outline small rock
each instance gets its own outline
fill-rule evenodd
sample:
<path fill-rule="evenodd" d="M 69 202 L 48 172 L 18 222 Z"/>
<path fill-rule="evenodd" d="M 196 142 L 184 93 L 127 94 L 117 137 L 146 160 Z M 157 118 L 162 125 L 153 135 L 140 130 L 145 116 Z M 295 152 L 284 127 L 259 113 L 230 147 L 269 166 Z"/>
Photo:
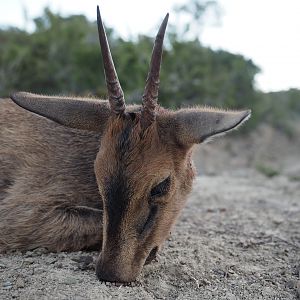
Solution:
<path fill-rule="evenodd" d="M 229 292 L 227 293 L 226 294 L 226 295 L 224 299 L 229 300 L 236 300 L 237 298 L 235 295 Z"/>
<path fill-rule="evenodd" d="M 49 251 L 45 248 L 38 248 L 32 251 L 36 254 L 39 255 L 50 253 L 49 252 Z"/>
<path fill-rule="evenodd" d="M 24 258 L 24 263 L 25 265 L 29 265 L 34 263 L 34 259 L 30 257 L 25 259 Z"/>
<path fill-rule="evenodd" d="M 291 280 L 290 280 L 288 281 L 287 281 L 285 285 L 287 287 L 285 288 L 293 289 L 296 285 L 295 281 Z"/>
<path fill-rule="evenodd" d="M 275 218 L 274 217 L 273 222 L 275 225 L 279 225 L 283 223 L 284 221 L 284 219 L 282 218 L 277 217 L 279 218 Z"/>
<path fill-rule="evenodd" d="M 267 297 L 265 298 L 270 297 L 273 295 L 274 295 L 275 292 L 272 288 L 268 287 L 264 287 L 262 291 L 263 295 Z"/>
<path fill-rule="evenodd" d="M 12 289 L 12 286 L 7 286 L 2 288 L 5 290 L 9 290 Z"/>
<path fill-rule="evenodd" d="M 6 267 L 6 266 L 4 263 L 0 263 L 0 269 L 5 269 Z"/>
<path fill-rule="evenodd" d="M 24 257 L 32 257 L 33 256 L 33 252 L 31 251 L 26 251 L 24 255 Z"/>
<path fill-rule="evenodd" d="M 69 285 L 76 284 L 77 282 L 76 278 L 72 277 L 66 277 L 62 280 L 62 284 L 63 283 L 67 285 Z"/>
<path fill-rule="evenodd" d="M 83 270 L 89 270 L 94 268 L 94 264 L 93 257 L 91 256 L 79 256 L 81 257 L 76 257 L 70 258 L 74 261 L 78 263 L 78 269 Z"/>
<path fill-rule="evenodd" d="M 54 264 L 57 260 L 57 258 L 50 258 L 45 262 L 48 264 Z"/>
<path fill-rule="evenodd" d="M 36 275 L 44 273 L 46 271 L 42 268 L 35 268 L 34 270 L 34 274 L 38 274 Z"/>
<path fill-rule="evenodd" d="M 216 268 L 211 271 L 215 272 L 213 273 L 222 277 L 226 277 L 226 272 L 221 269 L 217 268 Z"/>
<path fill-rule="evenodd" d="M 11 282 L 9 281 L 7 281 L 3 283 L 2 288 L 5 290 L 9 290 L 13 288 L 11 287 L 13 287 Z"/>
<path fill-rule="evenodd" d="M 2 286 L 5 287 L 12 286 L 12 283 L 9 281 L 5 281 L 7 282 L 4 282 Z"/>
<path fill-rule="evenodd" d="M 15 286 L 18 288 L 24 288 L 25 286 L 25 282 L 23 278 L 19 277 L 18 277 L 16 281 Z"/>
<path fill-rule="evenodd" d="M 76 257 L 70 258 L 74 261 L 80 263 L 89 264 L 93 262 L 93 257 L 91 256 L 79 256 L 81 257 Z"/>
<path fill-rule="evenodd" d="M 207 208 L 206 212 L 210 213 L 214 213 L 216 210 L 212 208 Z"/>
<path fill-rule="evenodd" d="M 54 265 L 58 268 L 63 268 L 63 264 L 60 262 L 58 262 Z"/>

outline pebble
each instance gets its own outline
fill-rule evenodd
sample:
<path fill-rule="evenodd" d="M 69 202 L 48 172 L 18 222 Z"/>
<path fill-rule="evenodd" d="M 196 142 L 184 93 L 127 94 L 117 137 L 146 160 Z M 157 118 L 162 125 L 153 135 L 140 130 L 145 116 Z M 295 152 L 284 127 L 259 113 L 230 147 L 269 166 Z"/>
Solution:
<path fill-rule="evenodd" d="M 32 251 L 26 251 L 26 254 L 25 252 L 24 257 L 32 257 L 32 253 L 33 255 Z"/>
<path fill-rule="evenodd" d="M 46 264 L 50 265 L 48 264 L 55 264 L 53 263 L 57 262 L 57 258 L 49 258 L 46 262 Z"/>
<path fill-rule="evenodd" d="M 268 287 L 264 287 L 262 290 L 262 294 L 267 298 L 268 296 L 272 297 L 270 296 L 274 295 L 274 290 L 272 288 Z"/>
<path fill-rule="evenodd" d="M 34 263 L 34 259 L 30 257 L 25 259 L 24 260 L 24 264 L 29 265 Z"/>
<path fill-rule="evenodd" d="M 284 219 L 280 218 L 275 218 L 274 217 L 273 222 L 275 225 L 279 225 L 283 223 L 284 221 Z"/>
<path fill-rule="evenodd" d="M 79 257 L 72 257 L 71 260 L 72 260 L 79 263 L 89 264 L 93 262 L 93 257 L 91 256 L 81 256 Z"/>
<path fill-rule="evenodd" d="M 34 274 L 38 274 L 36 275 L 41 274 L 47 271 L 44 270 L 46 269 L 41 268 L 35 268 L 34 270 Z"/>
<path fill-rule="evenodd" d="M 227 295 L 222 299 L 226 300 L 224 299 L 229 300 L 236 300 L 237 298 L 235 295 L 229 292 L 225 294 Z"/>
<path fill-rule="evenodd" d="M 72 277 L 65 277 L 62 281 L 63 284 L 69 285 L 76 284 L 77 282 L 76 278 Z"/>
<path fill-rule="evenodd" d="M 25 286 L 25 282 L 23 278 L 19 277 L 18 277 L 16 281 L 15 286 L 18 288 L 24 288 Z"/>
<path fill-rule="evenodd" d="M 285 286 L 290 289 L 293 289 L 296 285 L 295 281 L 294 280 L 290 280 L 286 282 Z"/>
<path fill-rule="evenodd" d="M 12 289 L 12 283 L 9 281 L 5 281 L 7 282 L 4 282 L 2 286 L 4 290 L 7 290 Z"/>
<path fill-rule="evenodd" d="M 63 264 L 60 262 L 59 262 L 54 265 L 58 268 L 63 268 Z"/>
<path fill-rule="evenodd" d="M 49 253 L 49 251 L 45 248 L 38 248 L 32 251 L 37 255 L 40 255 Z"/>
<path fill-rule="evenodd" d="M 3 287 L 12 286 L 12 283 L 9 281 L 7 281 L 3 283 Z"/>

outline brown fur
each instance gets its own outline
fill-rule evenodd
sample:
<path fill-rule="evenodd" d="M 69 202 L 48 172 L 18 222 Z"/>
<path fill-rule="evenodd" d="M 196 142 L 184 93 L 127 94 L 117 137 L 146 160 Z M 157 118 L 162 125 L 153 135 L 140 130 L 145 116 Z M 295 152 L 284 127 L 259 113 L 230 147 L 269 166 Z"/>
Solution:
<path fill-rule="evenodd" d="M 36 95 L 20 93 L 13 96 L 14 101 L 26 109 L 36 112 L 65 126 L 31 113 L 19 107 L 9 100 L 1 100 L 0 105 L 0 252 L 17 249 L 24 250 L 40 247 L 45 247 L 52 251 L 77 250 L 88 248 L 102 249 L 96 267 L 97 277 L 105 280 L 126 282 L 134 280 L 141 270 L 143 265 L 151 260 L 164 241 L 181 210 L 191 189 L 194 176 L 194 171 L 191 160 L 192 144 L 201 142 L 208 137 L 231 130 L 249 117 L 249 112 L 236 112 L 201 109 L 187 109 L 174 112 L 157 107 L 156 121 L 144 131 L 141 125 L 141 106 L 128 106 L 125 114 L 117 116 L 108 112 L 107 101 L 43 97 Z M 150 195 L 153 188 L 168 178 L 167 190 L 159 197 Z M 99 115 L 99 124 L 94 124 Z M 68 127 L 75 127 L 88 130 L 81 130 Z"/>
<path fill-rule="evenodd" d="M 163 41 L 168 19 L 166 15 L 155 40 L 142 106 L 126 106 L 123 93 L 115 70 L 100 13 L 97 6 L 97 22 L 107 85 L 109 102 L 100 100 L 69 97 L 53 97 L 20 92 L 11 94 L 11 98 L 20 108 L 8 100 L 1 100 L 0 108 L 0 252 L 17 249 L 23 250 L 45 247 L 52 251 L 77 250 L 88 248 L 102 249 L 96 267 L 96 274 L 100 280 L 127 282 L 135 280 L 145 263 L 149 263 L 168 235 L 190 192 L 194 175 L 191 159 L 192 145 L 204 142 L 214 136 L 225 133 L 235 128 L 250 117 L 250 111 L 237 112 L 195 107 L 176 111 L 169 111 L 158 106 L 159 71 L 162 57 Z"/>
<path fill-rule="evenodd" d="M 99 147 L 99 133 L 92 133 L 63 127 L 47 119 L 38 117 L 18 107 L 10 100 L 0 100 L 0 185 L 2 181 L 0 204 L 0 251 L 11 249 L 19 249 L 24 250 L 43 246 L 53 251 L 70 250 L 77 250 L 97 244 L 100 245 L 102 236 L 102 204 L 99 195 L 93 168 L 93 163 Z"/>
<path fill-rule="evenodd" d="M 53 251 L 76 250 L 100 245 L 102 237 L 102 200 L 99 194 L 93 170 L 93 163 L 98 151 L 100 139 L 99 133 L 92 133 L 60 126 L 53 122 L 29 113 L 18 107 L 9 100 L 2 100 L 0 107 L 1 146 L 0 150 L 1 178 L 7 183 L 1 185 L 2 196 L 0 204 L 0 250 L 18 249 L 25 250 L 43 246 Z M 140 127 L 137 121 L 130 137 L 131 148 L 124 160 L 133 162 L 126 169 L 132 184 L 136 189 L 132 192 L 134 196 L 126 220 L 132 220 L 138 211 L 141 216 L 147 215 L 147 204 L 141 199 L 153 184 L 158 182 L 171 173 L 174 178 L 174 190 L 164 202 L 165 209 L 155 236 L 147 239 L 149 246 L 144 243 L 142 251 L 139 245 L 131 245 L 133 234 L 129 224 L 123 227 L 123 243 L 119 255 L 126 264 L 126 255 L 132 260 L 134 256 L 138 256 L 138 267 L 140 268 L 154 244 L 159 246 L 168 234 L 172 223 L 183 205 L 184 197 L 190 191 L 193 174 L 190 167 L 186 150 L 181 147 L 175 149 L 172 143 L 160 143 L 164 139 L 163 128 L 153 126 L 142 136 Z M 101 147 L 97 157 L 95 170 L 99 182 L 109 174 L 113 174 L 117 155 L 114 148 L 116 137 L 128 121 L 119 119 L 112 119 L 108 126 L 107 133 L 101 140 Z M 144 165 L 144 159 L 149 162 Z M 159 138 L 158 131 L 162 133 Z"/>
<path fill-rule="evenodd" d="M 120 225 L 121 231 L 108 237 L 105 229 L 102 252 L 97 267 L 97 273 L 100 278 L 105 274 L 103 278 L 115 278 L 119 280 L 125 277 L 129 281 L 134 280 L 152 249 L 161 245 L 168 235 L 173 224 L 182 208 L 191 189 L 194 172 L 191 165 L 190 156 L 190 149 L 179 146 L 175 146 L 174 141 L 168 141 L 164 128 L 160 127 L 160 119 L 143 133 L 139 121 L 123 120 L 119 118 L 111 121 L 108 125 L 107 134 L 101 139 L 105 147 L 101 147 L 96 159 L 95 168 L 101 195 L 106 193 L 100 189 L 106 186 L 105 179 L 116 174 L 121 162 L 121 166 L 124 177 L 129 179 L 129 189 L 131 193 L 130 201 Z M 149 204 L 157 204 L 160 208 L 156 218 L 153 230 L 141 239 L 138 234 L 136 228 L 141 223 L 145 222 L 149 213 Z M 168 176 L 172 177 L 170 191 L 166 196 L 151 200 L 148 196 L 151 188 Z M 120 135 L 128 125 L 127 123 L 131 123 L 132 131 L 128 139 L 130 144 L 123 155 L 120 159 L 120 150 L 116 145 L 115 141 L 119 139 Z M 107 210 L 104 210 L 105 221 L 107 217 Z M 104 228 L 108 224 L 104 221 Z"/>

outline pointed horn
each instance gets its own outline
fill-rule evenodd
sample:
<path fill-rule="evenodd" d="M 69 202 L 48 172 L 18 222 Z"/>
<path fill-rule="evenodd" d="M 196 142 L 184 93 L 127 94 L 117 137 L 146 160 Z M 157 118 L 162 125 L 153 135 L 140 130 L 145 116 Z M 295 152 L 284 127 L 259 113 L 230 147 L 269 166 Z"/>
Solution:
<path fill-rule="evenodd" d="M 101 49 L 104 68 L 107 87 L 109 100 L 111 111 L 117 115 L 122 114 L 125 110 L 125 105 L 124 94 L 120 85 L 119 81 L 114 65 L 111 54 L 104 27 L 102 21 L 100 13 L 99 6 L 97 6 L 97 19 L 99 39 Z"/>
<path fill-rule="evenodd" d="M 143 96 L 142 124 L 145 129 L 155 121 L 155 111 L 157 104 L 158 98 L 159 82 L 159 78 L 163 47 L 163 42 L 166 28 L 168 22 L 169 14 L 167 14 L 164 19 L 161 25 L 157 35 L 155 41 L 153 49 L 152 54 L 149 71 Z"/>

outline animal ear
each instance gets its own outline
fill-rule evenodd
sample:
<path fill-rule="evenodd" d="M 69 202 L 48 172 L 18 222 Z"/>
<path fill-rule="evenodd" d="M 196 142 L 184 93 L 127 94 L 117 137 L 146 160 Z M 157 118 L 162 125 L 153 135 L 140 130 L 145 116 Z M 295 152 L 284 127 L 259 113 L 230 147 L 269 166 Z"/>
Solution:
<path fill-rule="evenodd" d="M 19 106 L 27 110 L 54 121 L 62 125 L 73 128 L 95 131 L 103 131 L 106 121 L 110 115 L 110 109 L 108 103 L 105 101 L 89 99 L 62 97 L 54 97 L 22 92 L 18 92 L 11 95 L 11 99 Z"/>
<path fill-rule="evenodd" d="M 189 145 L 197 143 L 201 143 L 215 136 L 224 134 L 236 128 L 240 125 L 245 121 L 250 118 L 251 114 L 251 110 L 241 111 L 225 111 L 209 108 L 199 108 L 195 109 L 183 109 L 175 112 L 173 116 L 175 124 L 175 135 L 178 142 L 183 145 Z"/>

